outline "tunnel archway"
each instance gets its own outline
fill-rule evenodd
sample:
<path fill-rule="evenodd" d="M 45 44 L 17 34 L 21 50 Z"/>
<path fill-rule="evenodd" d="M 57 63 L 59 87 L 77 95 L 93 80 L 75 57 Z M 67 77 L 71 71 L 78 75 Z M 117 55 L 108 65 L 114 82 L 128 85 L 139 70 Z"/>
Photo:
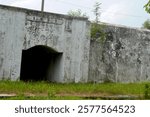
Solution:
<path fill-rule="evenodd" d="M 22 56 L 21 69 L 20 80 L 27 81 L 53 81 L 54 79 L 57 75 L 56 73 L 60 73 L 55 71 L 58 70 L 59 70 L 61 58 L 62 57 L 62 53 L 59 53 L 53 49 L 49 47 L 40 45 L 39 46 L 35 46 L 26 50 L 23 50 L 22 52 Z"/>

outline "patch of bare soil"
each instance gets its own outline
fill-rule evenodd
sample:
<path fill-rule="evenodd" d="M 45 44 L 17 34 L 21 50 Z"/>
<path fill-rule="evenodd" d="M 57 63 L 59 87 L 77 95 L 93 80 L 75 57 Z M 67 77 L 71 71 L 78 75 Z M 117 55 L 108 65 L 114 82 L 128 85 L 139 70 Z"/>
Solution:
<path fill-rule="evenodd" d="M 122 99 L 120 100 L 125 99 L 137 99 L 140 97 L 133 95 L 114 95 L 106 93 L 57 93 L 59 94 L 54 94 L 54 96 L 64 97 L 68 96 L 67 97 L 69 96 L 78 97 L 85 99 L 111 99 L 109 100 L 114 99 L 112 100 L 118 99 Z M 38 96 L 45 97 L 50 96 L 46 93 L 40 93 L 36 94 L 30 93 L 26 93 L 22 94 L 23 96 L 28 97 L 34 97 Z M 0 98 L 11 97 L 15 97 L 19 95 L 15 94 L 0 94 Z"/>
<path fill-rule="evenodd" d="M 60 93 L 55 96 L 71 96 L 80 97 L 86 99 L 136 99 L 140 97 L 133 95 L 114 95 L 106 93 L 85 93 L 87 94 L 81 93 Z"/>

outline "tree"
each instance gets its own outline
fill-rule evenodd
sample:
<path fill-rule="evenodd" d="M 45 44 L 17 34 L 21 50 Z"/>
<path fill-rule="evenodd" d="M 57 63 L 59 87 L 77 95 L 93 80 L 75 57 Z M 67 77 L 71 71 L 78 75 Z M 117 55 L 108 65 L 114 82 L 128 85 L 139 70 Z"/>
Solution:
<path fill-rule="evenodd" d="M 96 2 L 94 6 L 93 12 L 95 16 L 95 20 L 91 23 L 91 39 L 93 40 L 100 41 L 104 41 L 106 35 L 105 34 L 103 30 L 104 26 L 105 25 L 100 24 L 100 20 L 101 10 L 100 12 L 101 6 L 100 8 L 101 3 L 97 2 Z M 75 11 L 71 10 L 68 12 L 68 15 L 74 17 L 83 17 L 87 18 L 89 17 L 85 14 L 87 13 L 81 13 L 83 12 L 79 9 Z"/>
<path fill-rule="evenodd" d="M 105 25 L 100 24 L 100 14 L 101 16 L 100 7 L 101 3 L 97 2 L 96 2 L 94 6 L 94 8 L 93 12 L 95 16 L 95 21 L 92 22 L 91 27 L 91 38 L 97 41 L 102 41 L 103 42 L 105 38 L 105 34 L 103 30 L 104 26 Z"/>
<path fill-rule="evenodd" d="M 150 19 L 147 19 L 143 24 L 143 28 L 145 28 L 150 30 Z"/>
<path fill-rule="evenodd" d="M 89 17 L 85 14 L 87 13 L 81 13 L 83 12 L 79 9 L 75 11 L 71 10 L 68 12 L 68 15 L 74 17 L 82 17 L 87 18 Z"/>
<path fill-rule="evenodd" d="M 146 3 L 144 7 L 146 12 L 150 14 L 150 0 L 147 2 L 147 5 Z"/>
<path fill-rule="evenodd" d="M 95 17 L 95 23 L 99 23 L 99 19 L 101 14 L 100 9 L 100 7 L 101 3 L 97 2 L 96 2 L 94 6 L 94 10 L 93 10 Z"/>

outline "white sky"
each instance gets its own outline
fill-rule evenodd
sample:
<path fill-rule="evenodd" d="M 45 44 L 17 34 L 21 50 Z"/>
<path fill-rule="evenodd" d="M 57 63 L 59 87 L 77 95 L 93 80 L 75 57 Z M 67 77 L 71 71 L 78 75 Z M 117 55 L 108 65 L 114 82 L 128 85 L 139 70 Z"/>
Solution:
<path fill-rule="evenodd" d="M 95 3 L 97 1 L 101 3 L 102 3 L 101 8 L 102 13 L 101 16 L 101 21 L 104 22 L 116 24 L 119 24 L 134 27 L 141 27 L 143 23 L 146 19 L 150 19 L 150 14 L 148 14 L 145 12 L 143 7 L 145 3 L 147 3 L 148 0 L 45 0 L 45 11 L 50 12 L 58 13 L 63 14 L 68 14 L 66 13 L 70 10 L 74 10 L 81 9 L 82 12 L 86 12 L 86 13 L 90 18 L 90 20 L 94 19 L 94 16 L 92 11 Z M 41 1 L 43 0 L 0 0 L 0 4 L 15 6 L 27 8 L 31 9 L 40 10 L 41 6 Z"/>

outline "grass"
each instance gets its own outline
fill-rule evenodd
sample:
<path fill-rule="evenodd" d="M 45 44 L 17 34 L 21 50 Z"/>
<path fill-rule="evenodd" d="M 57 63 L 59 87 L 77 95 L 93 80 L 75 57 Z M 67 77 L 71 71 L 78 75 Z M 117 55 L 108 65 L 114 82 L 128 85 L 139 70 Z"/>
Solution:
<path fill-rule="evenodd" d="M 94 97 L 92 96 L 101 97 L 105 96 L 122 95 L 127 95 L 138 96 L 138 99 L 144 99 L 145 91 L 145 85 L 150 85 L 150 82 L 146 83 L 131 83 L 127 84 L 117 83 L 108 83 L 96 84 L 88 83 L 84 84 L 80 83 L 74 84 L 75 83 L 65 84 L 54 83 L 42 82 L 30 82 L 14 81 L 16 82 L 8 81 L 0 81 L 0 94 L 12 94 L 12 93 L 17 95 L 16 97 L 6 98 L 1 98 L 4 99 L 28 99 L 34 100 L 34 99 L 38 100 L 42 99 L 44 100 L 48 99 L 47 100 L 53 99 L 51 100 L 62 100 L 66 99 L 70 100 L 75 99 L 86 99 L 83 97 Z M 147 89 L 146 92 L 147 93 L 148 93 Z M 96 98 L 99 99 L 101 98 Z"/>

